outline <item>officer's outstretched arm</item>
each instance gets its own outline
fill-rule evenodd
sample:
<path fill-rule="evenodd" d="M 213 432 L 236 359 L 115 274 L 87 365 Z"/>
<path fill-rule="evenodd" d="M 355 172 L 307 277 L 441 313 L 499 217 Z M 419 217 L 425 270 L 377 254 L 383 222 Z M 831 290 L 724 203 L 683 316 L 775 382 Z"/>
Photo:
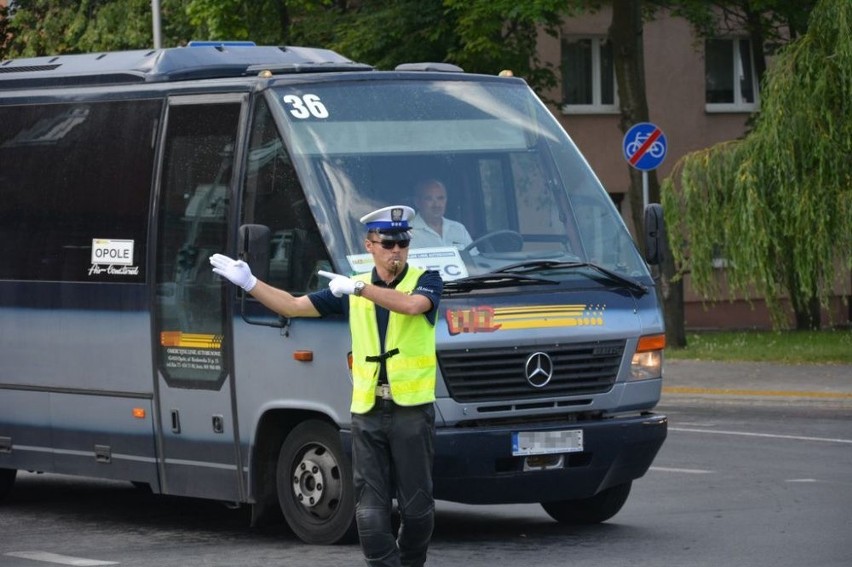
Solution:
<path fill-rule="evenodd" d="M 260 301 L 265 306 L 279 314 L 288 317 L 317 317 L 320 315 L 307 295 L 299 296 L 295 296 L 284 290 L 269 285 L 259 280 L 257 284 L 250 293 L 254 297 Z"/>
<path fill-rule="evenodd" d="M 318 317 L 319 313 L 307 296 L 294 296 L 288 292 L 271 286 L 259 280 L 252 274 L 249 266 L 241 260 L 235 260 L 220 254 L 215 254 L 210 257 L 210 262 L 213 267 L 213 272 L 244 289 L 264 305 L 279 314 L 288 317 Z"/>

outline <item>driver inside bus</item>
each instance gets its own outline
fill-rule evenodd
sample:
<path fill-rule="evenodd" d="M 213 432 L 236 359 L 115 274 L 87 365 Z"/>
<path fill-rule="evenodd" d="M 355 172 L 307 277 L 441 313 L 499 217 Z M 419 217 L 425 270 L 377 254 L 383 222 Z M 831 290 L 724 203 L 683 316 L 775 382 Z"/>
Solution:
<path fill-rule="evenodd" d="M 468 231 L 462 223 L 448 219 L 444 216 L 447 204 L 447 191 L 445 185 L 437 179 L 428 179 L 416 184 L 414 198 L 417 214 L 412 220 L 412 245 L 418 248 L 451 246 L 461 250 L 471 243 L 472 239 Z"/>

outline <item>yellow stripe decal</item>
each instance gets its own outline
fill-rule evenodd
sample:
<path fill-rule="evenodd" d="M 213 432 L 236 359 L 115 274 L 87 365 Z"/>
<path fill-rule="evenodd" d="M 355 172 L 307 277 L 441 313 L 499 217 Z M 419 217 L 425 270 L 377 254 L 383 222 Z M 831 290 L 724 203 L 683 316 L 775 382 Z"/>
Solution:
<path fill-rule="evenodd" d="M 161 345 L 167 347 L 195 348 L 208 349 L 220 349 L 224 338 L 222 335 L 189 333 L 184 333 L 180 331 L 165 331 L 161 333 Z"/>
<path fill-rule="evenodd" d="M 464 309 L 447 309 L 446 315 L 449 334 L 493 332 L 500 330 L 510 330 L 557 327 L 600 326 L 605 325 L 604 313 L 607 306 L 598 304 L 573 304 L 569 305 L 546 305 L 503 307 L 480 306 Z"/>

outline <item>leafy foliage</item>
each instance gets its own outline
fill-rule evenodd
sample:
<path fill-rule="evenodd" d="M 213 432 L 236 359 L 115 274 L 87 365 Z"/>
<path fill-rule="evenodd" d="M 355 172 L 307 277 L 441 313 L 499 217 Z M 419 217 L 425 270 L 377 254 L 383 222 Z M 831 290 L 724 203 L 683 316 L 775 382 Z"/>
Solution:
<path fill-rule="evenodd" d="M 452 62 L 470 71 L 494 74 L 509 68 L 539 90 L 556 84 L 556 73 L 537 58 L 537 39 L 540 28 L 554 35 L 561 18 L 596 6 L 589 0 L 533 0 L 525 2 L 506 0 L 161 0 L 163 46 L 184 45 L 189 39 L 250 40 L 266 45 L 304 45 L 330 48 L 351 58 L 388 70 L 403 62 L 422 61 Z M 6 56 L 17 57 L 97 51 L 147 48 L 153 46 L 150 0 L 16 0 L 14 17 L 7 22 L 11 38 L 6 47 Z"/>
<path fill-rule="evenodd" d="M 444 17 L 444 8 L 441 0 L 400 0 L 395 2 L 368 0 L 360 3 L 359 7 L 344 14 L 336 21 L 336 27 L 328 37 L 328 46 L 354 60 L 366 62 L 381 69 L 392 69 L 400 63 L 414 61 L 446 61 L 448 47 L 456 41 L 451 22 Z"/>
<path fill-rule="evenodd" d="M 761 293 L 772 313 L 776 326 L 783 325 L 784 313 L 780 299 L 786 292 L 792 301 L 799 328 L 819 326 L 818 310 L 812 306 L 827 303 L 838 267 L 852 268 L 852 118 L 852 21 L 852 3 L 821 0 L 812 14 L 807 33 L 783 49 L 767 74 L 762 94 L 762 109 L 752 132 L 742 140 L 727 142 L 683 157 L 664 184 L 662 193 L 674 256 L 681 267 L 691 271 L 694 286 L 708 298 L 718 298 L 713 260 L 720 253 L 728 262 L 726 281 L 733 291 Z"/>
<path fill-rule="evenodd" d="M 505 69 L 511 69 L 517 75 L 522 76 L 537 90 L 554 85 L 556 80 L 555 70 L 545 65 L 538 59 L 536 42 L 539 26 L 549 33 L 555 33 L 561 18 L 583 8 L 581 1 L 541 0 L 522 2 L 511 0 L 366 0 L 338 21 L 335 36 L 327 38 L 329 47 L 353 59 L 369 63 L 381 69 L 391 69 L 400 63 L 416 61 L 452 62 L 470 72 L 496 74 Z"/>
<path fill-rule="evenodd" d="M 545 33 L 556 36 L 562 18 L 584 10 L 583 2 L 567 2 L 563 0 L 531 0 L 523 3 L 512 0 L 481 0 L 472 2 L 468 0 L 444 0 L 448 14 L 457 22 L 455 28 L 458 35 L 457 45 L 448 53 L 449 58 L 469 71 L 496 74 L 505 69 L 511 69 L 516 75 L 523 76 L 538 91 L 556 85 L 556 75 L 550 66 L 542 64 L 537 55 L 537 38 L 539 26 Z"/>
<path fill-rule="evenodd" d="M 707 38 L 759 28 L 760 33 L 765 40 L 770 53 L 774 52 L 775 48 L 786 44 L 789 37 L 796 38 L 807 31 L 808 17 L 816 4 L 816 0 L 748 0 L 650 0 L 651 6 L 669 8 L 673 15 L 683 17 L 690 22 L 700 38 Z"/>
<path fill-rule="evenodd" d="M 151 4 L 149 0 L 15 0 L 13 16 L 7 22 L 7 30 L 10 36 L 4 57 L 28 57 L 44 55 L 146 48 L 153 46 Z M 163 34 L 173 39 L 190 37 L 189 21 L 186 14 L 186 6 L 191 0 L 162 0 Z"/>

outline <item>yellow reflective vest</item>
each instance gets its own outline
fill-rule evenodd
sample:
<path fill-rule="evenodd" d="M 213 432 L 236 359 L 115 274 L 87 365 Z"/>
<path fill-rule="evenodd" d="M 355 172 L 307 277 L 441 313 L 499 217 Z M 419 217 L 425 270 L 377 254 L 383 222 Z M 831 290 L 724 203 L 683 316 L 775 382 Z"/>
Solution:
<path fill-rule="evenodd" d="M 434 327 L 423 314 L 411 316 L 390 311 L 385 339 L 385 353 L 379 352 L 380 342 L 374 302 L 351 294 L 349 300 L 350 311 L 349 318 L 353 356 L 353 392 L 351 412 L 356 414 L 367 413 L 374 405 L 381 358 L 385 357 L 388 380 L 394 402 L 404 406 L 420 405 L 435 401 L 436 361 Z M 409 266 L 405 276 L 395 289 L 408 295 L 412 292 L 424 270 Z M 370 283 L 371 273 L 357 275 L 353 278 Z"/>

